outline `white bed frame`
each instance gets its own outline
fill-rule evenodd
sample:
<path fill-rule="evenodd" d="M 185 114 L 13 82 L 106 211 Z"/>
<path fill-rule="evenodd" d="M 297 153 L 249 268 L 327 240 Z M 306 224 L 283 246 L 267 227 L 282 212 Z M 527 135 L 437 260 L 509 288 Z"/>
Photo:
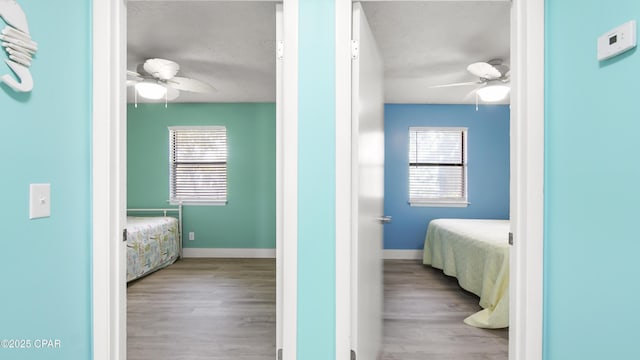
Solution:
<path fill-rule="evenodd" d="M 127 214 L 132 213 L 149 213 L 160 212 L 166 217 L 169 212 L 178 212 L 178 233 L 179 251 L 178 258 L 182 259 L 183 255 L 182 238 L 182 205 L 178 205 L 178 208 L 135 208 L 127 209 Z"/>

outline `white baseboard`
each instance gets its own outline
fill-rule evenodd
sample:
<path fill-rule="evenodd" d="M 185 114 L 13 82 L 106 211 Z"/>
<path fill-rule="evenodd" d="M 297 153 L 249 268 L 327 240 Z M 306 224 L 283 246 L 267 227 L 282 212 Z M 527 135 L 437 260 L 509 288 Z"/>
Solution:
<path fill-rule="evenodd" d="M 275 249 L 251 248 L 183 248 L 183 257 L 186 258 L 275 258 L 276 254 Z"/>
<path fill-rule="evenodd" d="M 423 257 L 423 250 L 403 250 L 390 249 L 383 250 L 383 259 L 406 260 L 421 260 Z"/>
<path fill-rule="evenodd" d="M 188 258 L 275 258 L 275 249 L 234 248 L 183 248 L 183 257 Z M 423 258 L 423 250 L 406 250 L 388 249 L 383 251 L 383 259 L 409 260 L 419 260 Z"/>

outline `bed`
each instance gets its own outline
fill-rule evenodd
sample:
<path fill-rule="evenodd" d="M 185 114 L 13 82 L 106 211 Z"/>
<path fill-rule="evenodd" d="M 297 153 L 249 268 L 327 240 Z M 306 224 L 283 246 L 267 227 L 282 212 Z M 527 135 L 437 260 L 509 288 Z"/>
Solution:
<path fill-rule="evenodd" d="M 182 247 L 181 231 L 182 215 L 181 207 L 166 209 L 128 209 L 127 224 L 127 282 L 133 281 L 171 264 L 181 257 Z M 177 216 L 168 216 L 168 212 L 177 212 Z M 144 216 L 129 216 L 134 214 L 140 214 Z M 150 216 L 154 214 L 161 214 L 161 216 Z"/>
<path fill-rule="evenodd" d="M 508 242 L 509 226 L 509 220 L 447 219 L 437 219 L 430 222 L 427 231 L 424 248 L 423 263 L 442 270 L 447 275 L 456 277 L 461 287 L 466 290 L 479 296 L 482 310 L 468 317 L 463 321 L 468 325 L 484 328 L 501 328 L 508 327 L 509 289 L 509 246 Z"/>

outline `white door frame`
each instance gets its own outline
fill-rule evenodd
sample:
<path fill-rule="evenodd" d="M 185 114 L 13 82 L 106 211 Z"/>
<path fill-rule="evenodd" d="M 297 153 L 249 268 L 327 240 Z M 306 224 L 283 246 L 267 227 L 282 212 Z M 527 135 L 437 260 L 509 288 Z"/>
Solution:
<path fill-rule="evenodd" d="M 511 157 L 510 214 L 515 243 L 512 250 L 510 285 L 510 326 L 509 359 L 514 360 L 542 360 L 543 282 L 543 217 L 544 199 L 543 195 L 544 147 L 544 1 L 513 0 L 511 15 L 511 58 L 513 75 L 511 101 Z M 352 219 L 348 218 L 351 180 L 349 157 L 344 156 L 336 158 L 336 275 L 336 350 L 336 360 L 349 360 L 350 343 L 350 290 L 351 286 L 349 274 L 351 256 L 350 243 L 350 223 Z M 351 106 L 349 101 L 351 94 L 351 43 L 351 2 L 336 1 L 336 154 L 344 154 L 349 150 L 350 126 Z"/>
<path fill-rule="evenodd" d="M 511 183 L 510 202 L 511 230 L 514 236 L 514 245 L 511 252 L 510 293 L 510 325 L 509 358 L 516 360 L 541 360 L 543 339 L 543 236 L 544 196 L 543 192 L 544 174 L 544 0 L 513 0 L 511 16 L 511 58 L 513 75 L 511 99 Z"/>
<path fill-rule="evenodd" d="M 92 0 L 93 49 L 92 164 L 92 304 L 93 360 L 126 360 L 126 266 L 125 247 L 121 239 L 126 217 L 126 183 L 122 181 L 126 172 L 126 4 L 126 0 L 105 1 Z M 282 262 L 277 265 L 291 270 L 285 271 L 282 280 L 282 333 L 276 336 L 286 350 L 283 359 L 294 360 L 296 352 L 297 312 L 297 180 L 297 126 L 298 0 L 283 0 L 285 53 L 284 80 L 284 98 L 288 107 L 282 109 L 283 119 L 277 130 L 282 140 L 282 148 L 277 151 L 283 156 L 276 161 L 280 179 L 276 196 L 280 209 L 276 220 L 281 227 L 282 239 L 277 242 L 277 253 Z M 290 191 L 282 192 L 280 188 L 285 188 Z"/>
<path fill-rule="evenodd" d="M 351 154 L 352 125 L 352 61 L 351 57 L 352 11 L 352 1 L 336 1 L 335 6 L 336 15 L 335 26 L 335 52 L 336 114 L 335 118 L 336 140 L 336 158 L 335 210 L 336 214 L 336 320 L 336 360 L 349 360 L 352 347 L 352 313 L 351 308 L 352 236 L 352 169 L 351 156 L 345 154 Z"/>
<path fill-rule="evenodd" d="M 283 92 L 282 125 L 280 132 L 283 140 L 281 146 L 282 153 L 281 186 L 282 195 L 277 195 L 282 201 L 281 219 L 282 231 L 282 245 L 277 250 L 283 266 L 281 283 L 282 289 L 282 313 L 281 342 L 284 360 L 295 360 L 297 352 L 297 283 L 298 223 L 297 219 L 298 209 L 298 21 L 299 13 L 298 0 L 283 0 L 283 26 L 284 37 Z"/>
<path fill-rule="evenodd" d="M 122 182 L 126 169 L 126 91 L 125 87 L 126 47 L 126 13 L 124 0 L 109 1 L 93 0 L 93 39 L 93 57 L 92 156 L 92 224 L 93 251 L 92 258 L 93 360 L 115 360 L 126 359 L 126 296 L 125 279 L 126 265 L 123 242 L 121 241 L 126 205 L 126 189 Z"/>

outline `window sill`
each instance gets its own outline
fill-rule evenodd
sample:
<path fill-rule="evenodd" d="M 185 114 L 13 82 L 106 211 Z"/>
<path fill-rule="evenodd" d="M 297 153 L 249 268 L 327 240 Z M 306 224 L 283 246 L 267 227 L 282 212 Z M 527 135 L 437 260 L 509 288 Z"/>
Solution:
<path fill-rule="evenodd" d="M 172 205 L 178 205 L 197 206 L 226 206 L 228 203 L 228 201 L 201 201 L 187 200 L 183 200 L 181 201 L 170 201 L 169 203 Z"/>
<path fill-rule="evenodd" d="M 466 201 L 454 202 L 441 202 L 415 201 L 413 202 L 409 201 L 409 205 L 413 207 L 466 207 L 471 204 L 470 203 Z"/>

